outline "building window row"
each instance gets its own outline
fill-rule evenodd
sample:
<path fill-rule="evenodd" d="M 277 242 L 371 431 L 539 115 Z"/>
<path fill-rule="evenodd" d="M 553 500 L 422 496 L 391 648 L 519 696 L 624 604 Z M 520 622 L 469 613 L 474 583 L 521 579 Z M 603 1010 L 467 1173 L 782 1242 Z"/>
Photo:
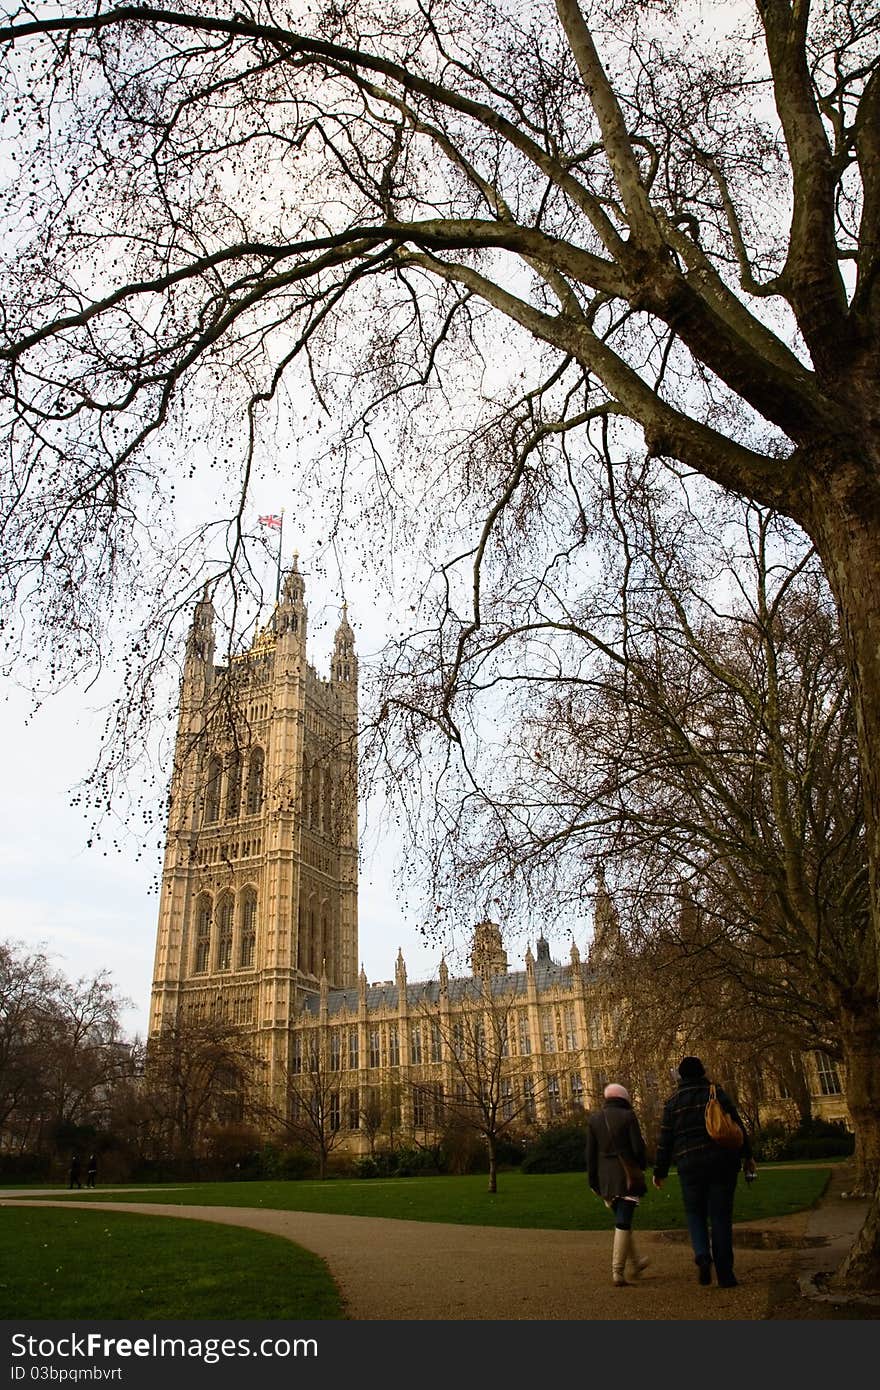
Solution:
<path fill-rule="evenodd" d="M 235 750 L 224 759 L 218 754 L 212 755 L 208 764 L 204 795 L 204 824 L 217 824 L 223 812 L 225 820 L 235 820 L 240 814 L 255 815 L 262 809 L 265 756 L 262 747 L 253 747 L 248 754 L 246 761 L 239 750 Z"/>
<path fill-rule="evenodd" d="M 331 773 L 329 769 L 306 759 L 303 764 L 302 818 L 305 825 L 309 828 L 325 835 L 331 834 L 333 823 L 334 801 Z"/>
<path fill-rule="evenodd" d="M 195 911 L 195 947 L 193 961 L 193 974 L 203 974 L 212 971 L 229 971 L 234 968 L 251 968 L 255 963 L 257 899 L 256 890 L 250 887 L 241 890 L 237 898 L 231 893 L 224 893 L 216 903 L 210 894 L 201 894 L 197 899 Z M 236 926 L 238 930 L 236 948 Z"/>

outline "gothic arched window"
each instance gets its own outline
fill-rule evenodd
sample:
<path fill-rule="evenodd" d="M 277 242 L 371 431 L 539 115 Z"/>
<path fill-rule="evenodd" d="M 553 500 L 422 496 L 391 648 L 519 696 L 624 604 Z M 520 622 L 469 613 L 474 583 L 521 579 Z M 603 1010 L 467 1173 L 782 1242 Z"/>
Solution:
<path fill-rule="evenodd" d="M 252 967 L 255 959 L 257 896 L 253 889 L 246 889 L 242 895 L 240 953 L 239 962 L 241 967 Z"/>
<path fill-rule="evenodd" d="M 315 829 L 320 829 L 321 771 L 319 767 L 315 766 L 312 771 L 311 779 L 309 809 L 308 813 L 310 825 Z"/>
<path fill-rule="evenodd" d="M 263 801 L 264 763 L 264 754 L 262 749 L 258 747 L 252 750 L 249 761 L 247 792 L 247 814 L 257 814 L 261 809 Z"/>
<path fill-rule="evenodd" d="M 194 973 L 205 973 L 209 967 L 212 915 L 212 902 L 210 896 L 203 895 L 197 900 L 196 911 L 196 941 L 194 963 Z"/>
<path fill-rule="evenodd" d="M 230 755 L 227 766 L 226 820 L 238 818 L 240 809 L 242 772 L 241 765 L 241 754 L 236 750 Z"/>
<path fill-rule="evenodd" d="M 325 769 L 323 775 L 322 818 L 322 828 L 325 834 L 330 834 L 332 829 L 332 800 L 331 777 L 329 770 Z"/>
<path fill-rule="evenodd" d="M 304 758 L 303 765 L 302 796 L 302 816 L 304 823 L 308 824 L 310 821 L 311 807 L 311 783 L 312 773 L 310 765 Z"/>
<path fill-rule="evenodd" d="M 218 971 L 226 971 L 230 969 L 232 957 L 234 910 L 234 900 L 231 894 L 227 894 L 221 901 L 218 911 L 218 934 L 217 967 Z"/>
<path fill-rule="evenodd" d="M 208 767 L 205 796 L 205 805 L 204 818 L 206 823 L 210 824 L 218 821 L 220 812 L 220 806 L 222 775 L 222 762 L 219 756 L 214 755 L 210 760 Z"/>

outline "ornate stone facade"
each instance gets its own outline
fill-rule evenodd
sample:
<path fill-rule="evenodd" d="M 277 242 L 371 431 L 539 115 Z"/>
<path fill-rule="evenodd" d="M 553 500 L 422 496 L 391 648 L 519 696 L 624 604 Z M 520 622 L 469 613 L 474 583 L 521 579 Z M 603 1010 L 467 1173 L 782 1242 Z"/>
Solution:
<path fill-rule="evenodd" d="M 306 660 L 307 617 L 303 579 L 294 560 L 272 618 L 247 651 L 224 666 L 214 664 L 214 613 L 207 592 L 197 606 L 186 649 L 160 903 L 150 1022 L 151 1036 L 179 1014 L 188 1021 L 217 1017 L 253 1029 L 271 1088 L 287 1071 L 292 1020 L 303 996 L 316 994 L 322 976 L 338 989 L 355 985 L 357 972 L 357 666 L 353 633 L 344 609 L 336 633 L 329 681 L 321 678 Z"/>

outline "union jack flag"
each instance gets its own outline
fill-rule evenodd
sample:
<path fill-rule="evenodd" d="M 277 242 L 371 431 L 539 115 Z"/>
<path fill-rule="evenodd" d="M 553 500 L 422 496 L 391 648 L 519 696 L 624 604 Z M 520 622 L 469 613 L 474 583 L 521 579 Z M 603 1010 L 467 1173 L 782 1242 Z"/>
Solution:
<path fill-rule="evenodd" d="M 282 526 L 282 516 L 271 515 L 259 516 L 258 523 L 268 527 L 280 529 Z"/>

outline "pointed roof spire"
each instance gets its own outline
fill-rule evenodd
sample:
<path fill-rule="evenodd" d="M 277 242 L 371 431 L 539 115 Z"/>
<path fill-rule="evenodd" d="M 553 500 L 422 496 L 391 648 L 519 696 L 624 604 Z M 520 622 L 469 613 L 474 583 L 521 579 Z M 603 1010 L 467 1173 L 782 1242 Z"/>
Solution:
<path fill-rule="evenodd" d="M 213 661 L 214 645 L 214 612 L 210 582 L 206 580 L 201 597 L 195 604 L 192 621 L 188 635 L 186 652 L 187 658 L 206 663 Z"/>
<path fill-rule="evenodd" d="M 307 608 L 304 601 L 305 587 L 304 580 L 298 565 L 298 552 L 294 551 L 291 566 L 285 575 L 281 590 L 279 603 L 275 608 L 274 625 L 277 636 L 281 636 L 288 632 L 296 634 L 305 642 L 306 634 Z"/>
<path fill-rule="evenodd" d="M 347 601 L 343 600 L 340 619 L 334 638 L 334 650 L 331 665 L 331 678 L 340 682 L 357 682 L 357 659 L 354 653 L 354 633 L 348 619 L 348 608 Z"/>

